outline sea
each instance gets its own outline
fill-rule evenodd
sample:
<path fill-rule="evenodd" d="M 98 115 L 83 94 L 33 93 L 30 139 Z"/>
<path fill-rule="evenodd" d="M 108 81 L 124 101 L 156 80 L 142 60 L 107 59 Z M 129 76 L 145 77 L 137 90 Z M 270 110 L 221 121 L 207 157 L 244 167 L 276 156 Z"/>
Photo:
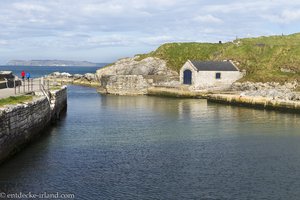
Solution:
<path fill-rule="evenodd" d="M 55 67 L 51 66 L 0 66 L 0 71 L 11 71 L 16 75 L 20 77 L 21 77 L 21 72 L 24 70 L 26 73 L 29 72 L 32 78 L 35 78 L 44 76 L 54 72 L 66 72 L 72 74 L 77 74 L 94 73 L 97 71 L 96 70 L 106 65 L 107 65 L 107 63 L 103 63 L 96 67 L 76 66 L 59 66 Z"/>

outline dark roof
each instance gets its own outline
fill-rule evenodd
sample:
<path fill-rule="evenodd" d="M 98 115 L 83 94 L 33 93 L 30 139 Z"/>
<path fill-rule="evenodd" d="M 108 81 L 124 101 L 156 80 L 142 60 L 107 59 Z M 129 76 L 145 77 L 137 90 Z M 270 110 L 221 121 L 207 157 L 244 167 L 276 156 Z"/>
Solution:
<path fill-rule="evenodd" d="M 238 70 L 231 62 L 227 61 L 191 61 L 192 64 L 196 67 L 198 71 L 238 71 Z"/>

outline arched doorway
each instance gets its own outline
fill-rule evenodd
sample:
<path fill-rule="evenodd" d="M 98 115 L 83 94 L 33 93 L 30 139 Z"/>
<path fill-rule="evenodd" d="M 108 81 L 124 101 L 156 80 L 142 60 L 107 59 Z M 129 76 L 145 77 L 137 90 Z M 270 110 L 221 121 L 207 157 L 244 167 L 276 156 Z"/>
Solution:
<path fill-rule="evenodd" d="M 183 76 L 183 84 L 191 85 L 192 83 L 192 74 L 191 70 L 185 70 Z"/>

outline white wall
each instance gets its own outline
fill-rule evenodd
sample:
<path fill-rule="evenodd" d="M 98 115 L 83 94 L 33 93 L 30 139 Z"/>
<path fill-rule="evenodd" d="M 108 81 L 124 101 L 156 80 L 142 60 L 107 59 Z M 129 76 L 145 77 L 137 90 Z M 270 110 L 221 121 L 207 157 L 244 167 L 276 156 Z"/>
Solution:
<path fill-rule="evenodd" d="M 238 71 L 200 71 L 198 72 L 196 68 L 188 61 L 187 61 L 181 69 L 180 72 L 180 83 L 183 84 L 183 72 L 188 69 L 192 71 L 192 86 L 193 86 L 198 89 L 202 89 L 214 87 L 221 88 L 227 88 L 231 86 L 231 84 L 241 78 L 242 78 L 242 73 Z M 221 79 L 216 79 L 216 73 L 221 73 Z"/>
<path fill-rule="evenodd" d="M 205 88 L 212 87 L 225 88 L 230 87 L 232 83 L 243 77 L 239 71 L 199 71 L 198 73 L 197 71 L 197 76 L 195 80 L 195 84 L 194 84 L 196 88 Z M 216 79 L 216 73 L 221 73 L 221 77 L 220 79 Z"/>

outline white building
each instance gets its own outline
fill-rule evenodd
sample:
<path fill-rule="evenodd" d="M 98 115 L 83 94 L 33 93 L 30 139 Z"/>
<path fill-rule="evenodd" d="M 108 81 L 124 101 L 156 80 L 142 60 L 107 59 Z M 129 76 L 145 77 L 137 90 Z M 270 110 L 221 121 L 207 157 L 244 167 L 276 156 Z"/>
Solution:
<path fill-rule="evenodd" d="M 230 61 L 192 61 L 188 60 L 183 66 L 180 71 L 180 83 L 182 84 L 194 86 L 194 88 L 200 89 L 215 88 L 220 88 L 224 89 L 230 87 L 232 83 L 236 81 L 241 78 L 242 78 L 242 74 L 236 66 Z"/>

